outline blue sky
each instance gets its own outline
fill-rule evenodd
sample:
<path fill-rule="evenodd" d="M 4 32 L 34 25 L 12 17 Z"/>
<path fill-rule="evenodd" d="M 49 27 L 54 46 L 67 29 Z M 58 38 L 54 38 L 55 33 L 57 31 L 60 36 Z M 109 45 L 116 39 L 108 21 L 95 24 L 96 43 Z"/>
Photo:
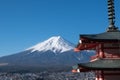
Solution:
<path fill-rule="evenodd" d="M 75 44 L 77 44 L 79 38 L 79 34 L 91 34 L 104 32 L 108 26 L 107 6 L 107 0 L 59 0 L 0 0 L 0 56 L 8 55 L 25 50 L 25 49 L 34 45 L 53 36 L 57 36 L 59 35 L 71 42 Z M 115 0 L 115 4 L 116 22 L 116 26 L 120 27 L 120 7 L 119 9 L 120 4 L 120 0 Z"/>

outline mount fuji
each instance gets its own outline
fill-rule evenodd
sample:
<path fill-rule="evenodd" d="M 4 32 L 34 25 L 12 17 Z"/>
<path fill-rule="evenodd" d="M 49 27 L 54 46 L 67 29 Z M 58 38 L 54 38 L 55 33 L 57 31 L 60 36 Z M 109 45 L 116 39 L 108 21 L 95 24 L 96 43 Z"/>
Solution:
<path fill-rule="evenodd" d="M 34 67 L 35 69 L 39 68 L 43 69 L 42 68 L 48 69 L 49 67 L 50 69 L 52 68 L 57 69 L 57 68 L 61 69 L 59 68 L 65 69 L 63 68 L 67 67 L 65 68 L 70 67 L 79 63 L 80 62 L 84 62 L 89 61 L 91 54 L 92 56 L 94 52 L 90 51 L 83 51 L 80 53 L 79 54 L 74 52 L 73 50 L 75 46 L 73 45 L 75 44 L 73 44 L 59 36 L 55 36 L 50 38 L 49 39 L 37 44 L 38 45 L 33 46 L 29 48 L 24 51 L 11 55 L 2 57 L 0 59 L 0 64 L 3 64 L 1 65 L 0 66 L 0 67 L 4 67 L 6 71 L 6 66 L 9 67 L 10 70 L 18 69 L 22 68 L 20 69 L 25 69 L 25 68 L 29 69 Z"/>
<path fill-rule="evenodd" d="M 31 50 L 31 52 L 37 51 L 41 52 L 45 52 L 50 50 L 51 52 L 56 53 L 62 53 L 73 49 L 74 47 L 74 45 L 67 41 L 62 38 L 63 37 L 57 36 L 53 36 L 55 37 L 52 37 L 47 40 L 32 47 L 27 49 L 27 50 Z"/>

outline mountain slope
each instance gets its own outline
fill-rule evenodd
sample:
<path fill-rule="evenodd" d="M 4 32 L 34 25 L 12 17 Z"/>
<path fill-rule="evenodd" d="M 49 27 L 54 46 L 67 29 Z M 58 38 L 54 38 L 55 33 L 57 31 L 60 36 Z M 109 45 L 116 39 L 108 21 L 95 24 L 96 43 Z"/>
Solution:
<path fill-rule="evenodd" d="M 7 56 L 0 58 L 0 64 L 6 64 L 6 66 L 19 66 L 19 68 L 22 67 L 39 67 L 37 68 L 41 67 L 48 68 L 48 67 L 57 68 L 68 67 L 68 66 L 70 67 L 74 65 L 79 63 L 80 62 L 85 62 L 89 60 L 89 55 L 87 55 L 88 52 L 86 51 L 81 52 L 83 53 L 78 54 L 73 51 L 74 45 L 69 42 L 65 40 L 61 37 L 59 36 L 55 36 L 57 37 L 52 37 L 47 40 L 40 43 L 32 47 L 31 47 L 24 51 L 19 53 L 8 56 Z M 90 53 L 94 54 L 92 53 L 94 52 L 89 52 L 90 55 L 91 55 Z"/>

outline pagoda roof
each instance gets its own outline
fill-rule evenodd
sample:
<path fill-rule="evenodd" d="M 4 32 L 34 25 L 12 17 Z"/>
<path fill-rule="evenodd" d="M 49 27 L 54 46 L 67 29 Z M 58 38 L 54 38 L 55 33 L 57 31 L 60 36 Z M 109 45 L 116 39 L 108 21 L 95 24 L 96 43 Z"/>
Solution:
<path fill-rule="evenodd" d="M 79 66 L 80 67 L 92 70 L 96 69 L 94 70 L 108 70 L 119 69 L 120 71 L 120 59 L 102 59 L 98 58 L 97 60 L 90 62 L 86 63 L 82 63 L 78 64 Z"/>
<path fill-rule="evenodd" d="M 116 31 L 112 32 L 106 32 L 98 34 L 91 34 L 85 35 L 87 34 L 80 35 L 81 38 L 84 38 L 94 40 L 120 40 L 120 31 Z"/>

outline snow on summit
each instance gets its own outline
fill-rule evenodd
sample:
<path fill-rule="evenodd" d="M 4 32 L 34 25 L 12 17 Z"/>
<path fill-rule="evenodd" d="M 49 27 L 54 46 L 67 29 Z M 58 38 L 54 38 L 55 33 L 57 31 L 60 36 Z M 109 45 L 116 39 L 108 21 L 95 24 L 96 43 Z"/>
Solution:
<path fill-rule="evenodd" d="M 73 49 L 74 47 L 74 45 L 69 42 L 65 40 L 60 36 L 56 36 L 52 37 L 47 40 L 37 44 L 38 45 L 36 45 L 32 47 L 27 49 L 28 50 L 32 50 L 32 52 L 36 51 L 40 51 L 44 52 L 49 50 L 55 53 L 60 53 L 68 51 Z"/>

